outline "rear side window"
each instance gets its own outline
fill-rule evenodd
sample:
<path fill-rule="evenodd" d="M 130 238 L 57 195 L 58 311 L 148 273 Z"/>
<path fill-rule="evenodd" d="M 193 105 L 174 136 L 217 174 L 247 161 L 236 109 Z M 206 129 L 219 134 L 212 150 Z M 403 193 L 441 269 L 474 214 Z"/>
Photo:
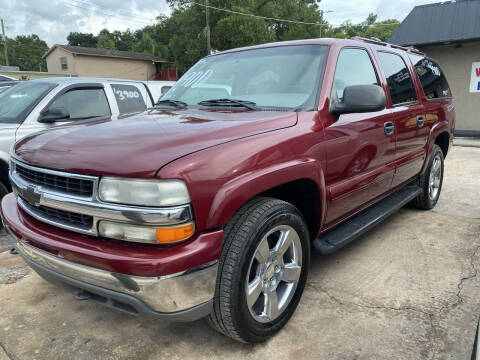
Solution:
<path fill-rule="evenodd" d="M 346 48 L 341 51 L 338 57 L 334 80 L 334 87 L 333 89 L 336 93 L 338 99 L 342 99 L 345 87 L 356 85 L 374 85 L 378 84 L 376 74 L 370 58 L 366 50 L 357 48 Z"/>
<path fill-rule="evenodd" d="M 417 98 L 415 93 L 414 86 L 410 74 L 406 65 L 402 58 L 397 54 L 382 52 L 377 52 L 388 83 L 393 105 L 395 105 L 417 101 Z"/>
<path fill-rule="evenodd" d="M 120 114 L 135 113 L 144 111 L 147 107 L 145 103 L 144 99 L 140 91 L 137 87 L 133 85 L 117 84 L 112 84 L 111 86 L 115 96 L 118 106 Z"/>
<path fill-rule="evenodd" d="M 408 54 L 415 68 L 418 75 L 425 95 L 427 99 L 434 99 L 451 97 L 451 91 L 445 76 L 439 65 L 431 59 L 415 54 Z"/>
<path fill-rule="evenodd" d="M 105 93 L 103 89 L 90 89 L 74 89 L 67 92 L 59 97 L 51 104 L 49 108 L 62 108 L 68 111 L 70 115 L 70 120 L 78 120 L 99 117 L 108 117 L 111 115 L 109 105 Z"/>

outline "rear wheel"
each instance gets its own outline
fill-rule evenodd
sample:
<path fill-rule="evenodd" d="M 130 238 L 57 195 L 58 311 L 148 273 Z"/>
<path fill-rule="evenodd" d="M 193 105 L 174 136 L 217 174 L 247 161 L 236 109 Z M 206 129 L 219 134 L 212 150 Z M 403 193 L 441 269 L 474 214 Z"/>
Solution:
<path fill-rule="evenodd" d="M 294 312 L 302 294 L 307 276 L 310 254 L 310 244 L 308 230 L 301 215 L 293 205 L 276 199 L 266 198 L 257 198 L 243 206 L 226 227 L 223 247 L 219 265 L 213 313 L 209 317 L 210 324 L 220 332 L 236 340 L 252 343 L 264 341 L 280 330 L 287 322 Z"/>
<path fill-rule="evenodd" d="M 444 165 L 444 157 L 441 148 L 435 144 L 427 169 L 424 174 L 420 175 L 419 181 L 419 185 L 422 189 L 422 193 L 412 201 L 412 205 L 417 208 L 427 210 L 432 209 L 436 204 L 439 198 L 443 183 Z"/>

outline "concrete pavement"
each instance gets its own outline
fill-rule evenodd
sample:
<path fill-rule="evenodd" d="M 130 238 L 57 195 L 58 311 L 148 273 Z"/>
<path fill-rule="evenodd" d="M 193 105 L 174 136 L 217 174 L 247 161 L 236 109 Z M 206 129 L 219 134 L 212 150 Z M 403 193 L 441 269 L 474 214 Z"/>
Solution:
<path fill-rule="evenodd" d="M 444 187 L 437 207 L 432 211 L 421 211 L 405 208 L 347 247 L 329 256 L 313 258 L 307 287 L 297 311 L 283 331 L 266 343 L 254 346 L 236 343 L 210 329 L 204 321 L 182 324 L 140 319 L 111 310 L 89 301 L 75 300 L 71 294 L 46 282 L 27 268 L 19 256 L 11 256 L 5 246 L 0 245 L 0 340 L 20 359 L 199 359 L 224 358 L 301 359 L 470 359 L 476 324 L 480 313 L 480 284 L 477 274 L 480 264 L 480 148 L 455 146 L 447 157 Z M 0 348 L 0 360 L 6 358 Z"/>

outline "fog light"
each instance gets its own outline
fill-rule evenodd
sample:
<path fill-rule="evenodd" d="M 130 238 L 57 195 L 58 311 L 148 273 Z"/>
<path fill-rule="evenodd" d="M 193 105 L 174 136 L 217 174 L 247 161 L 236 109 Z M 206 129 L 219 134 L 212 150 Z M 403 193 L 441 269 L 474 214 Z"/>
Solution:
<path fill-rule="evenodd" d="M 149 226 L 134 225 L 125 223 L 121 223 L 106 221 L 100 221 L 98 228 L 99 234 L 103 237 L 127 241 L 153 244 L 164 243 L 171 243 L 185 240 L 192 236 L 194 232 L 194 227 L 193 223 L 188 223 L 180 226 L 164 228 Z"/>

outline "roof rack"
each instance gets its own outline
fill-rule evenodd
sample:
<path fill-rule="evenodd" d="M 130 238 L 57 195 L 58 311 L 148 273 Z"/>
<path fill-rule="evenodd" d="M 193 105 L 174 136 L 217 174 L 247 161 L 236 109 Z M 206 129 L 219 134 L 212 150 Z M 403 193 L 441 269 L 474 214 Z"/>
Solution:
<path fill-rule="evenodd" d="M 367 38 L 356 36 L 352 37 L 351 36 L 351 40 L 361 41 L 364 42 L 382 46 L 398 49 L 403 50 L 407 52 L 413 53 L 421 55 L 426 56 L 426 54 L 413 47 L 405 47 L 385 42 L 377 38 Z"/>

